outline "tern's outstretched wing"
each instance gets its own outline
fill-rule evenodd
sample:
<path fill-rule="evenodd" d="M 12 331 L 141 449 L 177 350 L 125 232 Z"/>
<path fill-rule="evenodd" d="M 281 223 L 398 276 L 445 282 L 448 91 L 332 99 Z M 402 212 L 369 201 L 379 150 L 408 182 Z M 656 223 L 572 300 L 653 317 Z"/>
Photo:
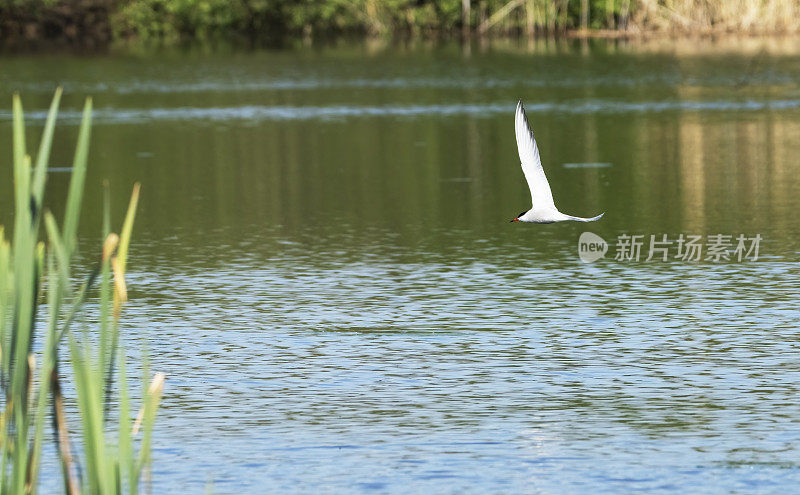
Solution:
<path fill-rule="evenodd" d="M 535 139 L 528 123 L 522 101 L 520 100 L 517 106 L 515 116 L 515 129 L 517 145 L 522 168 L 531 193 L 533 207 L 555 207 L 550 187 L 541 164 L 538 148 Z"/>

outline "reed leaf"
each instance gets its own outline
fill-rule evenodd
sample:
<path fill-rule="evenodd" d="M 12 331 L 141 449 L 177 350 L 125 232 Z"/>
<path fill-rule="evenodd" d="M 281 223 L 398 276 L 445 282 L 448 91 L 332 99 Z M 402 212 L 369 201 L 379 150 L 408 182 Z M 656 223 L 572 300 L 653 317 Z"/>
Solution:
<path fill-rule="evenodd" d="M 53 419 L 54 436 L 56 440 L 56 446 L 59 454 L 59 458 L 62 468 L 63 480 L 66 494 L 75 495 L 80 493 L 79 483 L 74 460 L 71 452 L 68 429 L 64 405 L 64 401 L 58 376 L 57 367 L 52 374 Z"/>
<path fill-rule="evenodd" d="M 87 97 L 84 107 L 75 154 L 66 207 L 63 233 L 69 253 L 73 253 L 76 243 L 76 239 L 87 165 L 89 141 L 91 132 L 92 108 L 92 99 Z"/>
<path fill-rule="evenodd" d="M 51 251 L 56 259 L 56 278 L 51 279 L 51 283 L 55 283 L 62 288 L 67 288 L 70 275 L 70 271 L 69 266 L 70 262 L 65 243 L 58 230 L 55 219 L 48 210 L 45 214 L 45 229 L 47 233 L 50 244 Z M 60 299 L 55 303 L 60 305 Z"/>
<path fill-rule="evenodd" d="M 160 403 L 166 376 L 162 373 L 156 373 L 145 394 L 145 401 L 141 424 L 142 424 L 143 438 L 141 443 L 136 465 L 136 478 L 140 477 L 144 469 L 148 466 L 151 461 L 151 450 L 152 434 L 156 413 Z"/>
<path fill-rule="evenodd" d="M 18 95 L 13 98 L 13 163 L 15 206 L 14 242 L 8 243 L 5 229 L 0 225 L 0 382 L 6 396 L 0 418 L 0 494 L 33 494 L 37 493 L 48 405 L 52 406 L 53 432 L 66 494 L 76 494 L 83 490 L 101 494 L 138 493 L 142 470 L 149 465 L 153 426 L 163 390 L 164 374 L 156 374 L 143 396 L 141 419 L 132 426 L 128 382 L 123 351 L 118 344 L 121 307 L 127 299 L 125 269 L 140 187 L 138 183 L 134 186 L 120 237 L 111 232 L 110 203 L 107 184 L 104 192 L 103 239 L 100 258 L 73 297 L 71 289 L 71 265 L 77 245 L 77 233 L 87 166 L 92 106 L 91 99 L 86 99 L 69 186 L 63 229 L 59 227 L 53 215 L 42 208 L 50 153 L 61 92 L 59 88 L 53 98 L 39 147 L 35 169 L 31 175 L 31 159 L 26 152 L 22 105 Z M 68 337 L 68 356 L 75 384 L 82 442 L 83 471 L 72 448 L 59 373 L 59 346 L 64 336 Z M 99 300 L 101 311 L 99 345 L 89 346 L 93 340 L 85 331 L 76 336 L 69 330 L 99 276 L 101 277 Z M 35 379 L 37 364 L 32 351 L 40 290 L 47 300 L 46 330 L 38 383 Z M 107 440 L 106 421 L 112 401 L 113 376 L 116 370 L 120 375 L 117 446 Z M 134 448 L 133 435 L 138 426 L 142 425 L 143 435 L 138 451 Z M 40 221 L 43 217 L 47 243 L 37 242 Z M 145 358 L 143 380 L 150 375 Z"/>
<path fill-rule="evenodd" d="M 9 309 L 13 307 L 14 303 L 13 281 L 11 268 L 10 264 L 11 260 L 11 249 L 10 244 L 6 241 L 4 233 L 4 228 L 0 225 L 0 364 L 0 382 L 5 390 L 8 388 L 7 383 L 7 379 L 9 371 L 10 327 L 8 323 L 10 316 Z"/>
<path fill-rule="evenodd" d="M 47 117 L 38 152 L 32 182 L 32 189 L 33 205 L 35 205 L 35 221 L 40 217 L 45 184 L 47 175 L 46 175 L 58 109 L 60 102 L 62 91 L 61 87 L 58 87 L 53 98 Z"/>
<path fill-rule="evenodd" d="M 112 370 L 106 360 L 111 361 L 112 357 L 109 353 L 111 325 L 110 320 L 112 305 L 111 280 L 111 256 L 118 244 L 118 237 L 114 234 L 110 234 L 106 237 L 103 247 L 103 252 L 101 260 L 99 298 L 100 296 L 100 324 L 98 356 L 99 364 L 101 370 L 106 370 L 110 374 Z"/>
<path fill-rule="evenodd" d="M 31 378 L 28 365 L 28 359 L 32 346 L 36 283 L 36 260 L 37 250 L 30 220 L 30 158 L 26 155 L 15 164 L 17 207 L 24 211 L 21 222 L 17 217 L 13 245 L 15 292 L 15 326 L 10 347 L 11 355 L 11 392 L 6 401 L 14 403 L 13 423 L 14 454 L 18 460 L 12 464 L 11 490 L 16 493 L 21 493 L 24 488 L 27 458 L 28 410 L 28 383 Z M 17 121 L 21 121 L 21 105 L 15 105 L 15 131 L 17 131 Z M 15 149 L 21 146 L 15 138 Z"/>
<path fill-rule="evenodd" d="M 48 254 L 47 262 L 48 266 L 48 278 L 51 284 L 48 289 L 48 329 L 46 341 L 38 395 L 36 414 L 34 422 L 34 434 L 30 457 L 29 472 L 26 482 L 26 491 L 32 494 L 36 493 L 38 486 L 38 475 L 40 464 L 41 449 L 44 433 L 44 420 L 47 407 L 52 375 L 55 369 L 56 353 L 56 326 L 63 293 L 63 279 L 59 276 L 53 251 Z"/>
<path fill-rule="evenodd" d="M 120 240 L 120 244 L 118 252 L 118 257 L 121 270 L 124 274 L 126 268 L 128 251 L 132 230 L 137 208 L 140 190 L 140 184 L 138 182 L 134 184 L 128 208 L 121 233 Z"/>
<path fill-rule="evenodd" d="M 124 353 L 121 349 L 118 353 L 119 387 L 120 392 L 119 403 L 119 427 L 118 464 L 120 483 L 120 493 L 123 493 L 123 487 L 127 484 L 131 495 L 136 494 L 135 471 L 135 467 L 133 462 L 130 411 L 130 401 L 128 392 L 126 366 Z"/>

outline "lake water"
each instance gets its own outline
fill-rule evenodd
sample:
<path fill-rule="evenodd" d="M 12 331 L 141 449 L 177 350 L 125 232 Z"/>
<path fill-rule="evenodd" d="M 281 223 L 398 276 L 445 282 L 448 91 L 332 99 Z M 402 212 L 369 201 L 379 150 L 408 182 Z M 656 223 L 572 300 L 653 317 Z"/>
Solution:
<path fill-rule="evenodd" d="M 3 55 L 0 76 L 0 154 L 9 158 L 11 91 L 20 89 L 35 139 L 53 90 L 59 82 L 66 89 L 52 166 L 69 166 L 82 98 L 92 94 L 96 109 L 81 241 L 84 260 L 93 258 L 100 225 L 101 180 L 110 180 L 118 226 L 133 182 L 141 180 L 143 190 L 129 265 L 130 296 L 123 329 L 132 359 L 146 341 L 154 369 L 169 375 L 154 444 L 153 493 L 266 493 L 784 493 L 795 490 L 800 480 L 800 57 L 796 41 L 748 41 L 721 46 L 704 43 L 645 45 L 604 42 L 497 43 L 489 46 L 363 45 L 253 52 L 202 52 L 92 56 Z M 558 207 L 573 216 L 606 214 L 599 223 L 538 225 L 508 223 L 531 202 L 519 165 L 513 131 L 514 106 L 524 99 Z M 718 235 L 760 237 L 758 259 L 677 260 L 677 237 Z M 578 238 L 584 230 L 597 234 L 611 245 L 604 259 L 584 264 L 578 256 Z M 616 260 L 617 242 L 623 235 L 644 235 L 640 260 Z M 2 160 L 0 224 L 11 219 L 10 160 Z M 60 212 L 69 174 L 51 172 L 46 201 Z M 667 260 L 647 259 L 651 235 L 672 240 Z M 43 485 L 57 483 L 57 469 L 48 450 Z"/>

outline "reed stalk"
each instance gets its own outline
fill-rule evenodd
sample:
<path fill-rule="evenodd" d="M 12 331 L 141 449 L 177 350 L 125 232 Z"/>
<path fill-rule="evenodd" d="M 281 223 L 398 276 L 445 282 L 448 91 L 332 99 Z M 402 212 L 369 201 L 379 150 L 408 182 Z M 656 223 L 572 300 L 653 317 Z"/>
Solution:
<path fill-rule="evenodd" d="M 103 224 L 104 243 L 98 247 L 99 261 L 76 292 L 72 288 L 72 264 L 77 251 L 77 237 L 88 159 L 92 111 L 92 99 L 86 99 L 76 147 L 62 227 L 43 205 L 48 163 L 61 93 L 60 87 L 54 95 L 43 131 L 34 167 L 26 148 L 24 116 L 19 94 L 13 96 L 13 158 L 15 209 L 13 234 L 9 243 L 5 229 L 0 225 L 0 383 L 5 399 L 0 412 L 0 494 L 35 494 L 37 490 L 49 408 L 53 429 L 53 439 L 61 466 L 64 491 L 70 494 L 83 492 L 105 494 L 138 493 L 141 477 L 151 461 L 152 432 L 163 389 L 165 375 L 157 373 L 142 393 L 141 439 L 137 440 L 130 416 L 131 410 L 123 348 L 119 343 L 119 323 L 127 295 L 125 280 L 128 250 L 139 196 L 139 185 L 135 184 L 120 236 L 110 231 L 110 199 L 105 194 Z M 85 332 L 73 333 L 69 326 L 79 316 L 99 276 L 100 321 L 93 339 Z M 78 412 L 77 418 L 67 417 L 60 365 L 63 359 L 72 370 Z M 118 421 L 110 421 L 114 374 L 119 376 L 117 409 Z M 81 449 L 73 449 L 68 422 L 81 426 Z M 46 316 L 37 319 L 41 302 L 46 302 Z M 40 353 L 34 354 L 34 340 L 43 339 Z M 39 241 L 41 223 L 47 243 Z M 47 322 L 38 329 L 36 321 Z"/>

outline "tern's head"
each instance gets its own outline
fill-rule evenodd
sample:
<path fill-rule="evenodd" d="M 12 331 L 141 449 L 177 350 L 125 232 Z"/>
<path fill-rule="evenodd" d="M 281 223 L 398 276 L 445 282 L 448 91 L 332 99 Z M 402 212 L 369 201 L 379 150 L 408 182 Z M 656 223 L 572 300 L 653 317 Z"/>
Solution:
<path fill-rule="evenodd" d="M 523 211 L 513 219 L 509 222 L 517 222 L 521 221 L 520 218 L 521 217 L 526 213 L 527 213 L 527 211 Z"/>

